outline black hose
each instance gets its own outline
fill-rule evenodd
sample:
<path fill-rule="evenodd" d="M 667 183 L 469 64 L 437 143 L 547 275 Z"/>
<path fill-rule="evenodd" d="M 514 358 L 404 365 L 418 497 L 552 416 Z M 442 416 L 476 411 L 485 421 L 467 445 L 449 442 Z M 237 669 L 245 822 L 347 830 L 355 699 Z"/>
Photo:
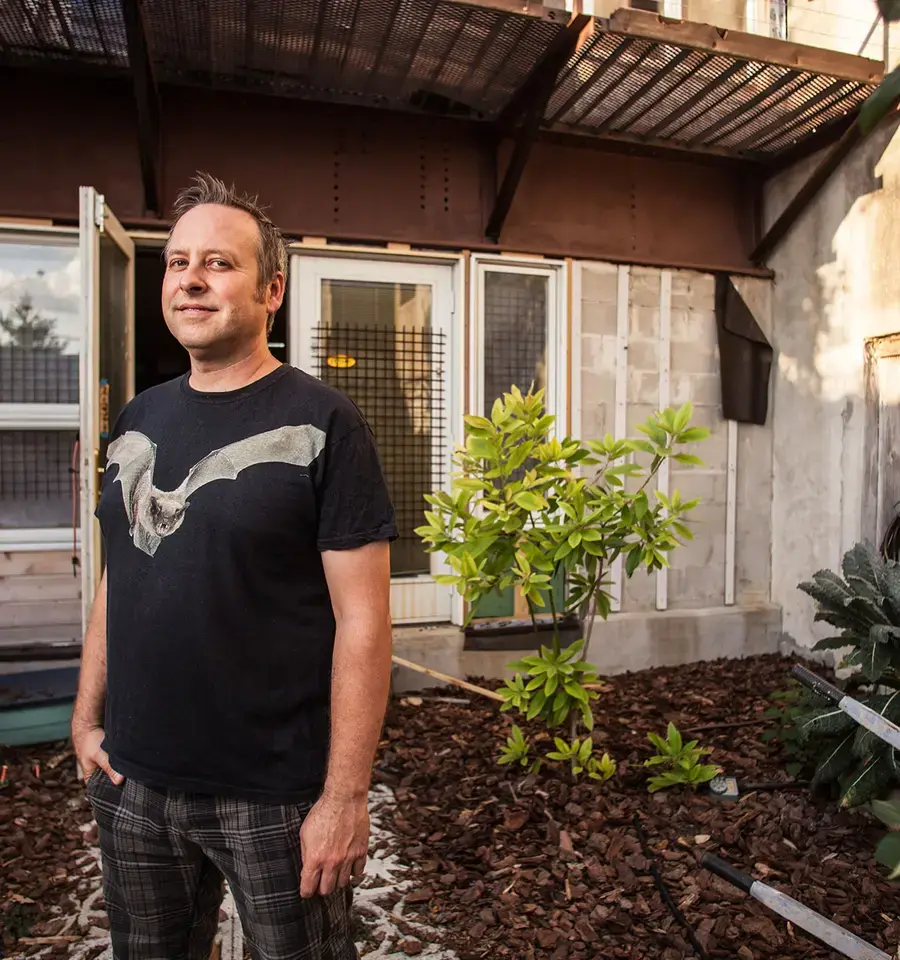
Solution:
<path fill-rule="evenodd" d="M 648 841 L 636 814 L 632 823 L 640 843 L 643 854 L 650 864 L 650 871 L 662 899 L 676 920 L 685 931 L 687 937 L 700 960 L 709 960 L 708 954 L 697 938 L 693 929 L 676 903 L 655 864 L 653 854 L 649 847 Z"/>

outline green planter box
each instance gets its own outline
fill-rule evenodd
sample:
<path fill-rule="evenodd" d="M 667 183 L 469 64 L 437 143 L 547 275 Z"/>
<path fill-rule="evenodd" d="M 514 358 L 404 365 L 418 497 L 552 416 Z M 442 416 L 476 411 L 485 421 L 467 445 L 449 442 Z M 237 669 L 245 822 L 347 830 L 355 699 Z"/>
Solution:
<path fill-rule="evenodd" d="M 78 667 L 30 671 L 0 676 L 0 746 L 11 747 L 26 746 L 68 739 L 78 679 Z"/>
<path fill-rule="evenodd" d="M 513 588 L 509 588 L 503 591 L 495 591 L 483 597 L 475 607 L 474 618 L 513 617 L 515 610 L 515 593 Z M 558 612 L 562 611 L 565 598 L 565 573 L 561 568 L 551 585 L 555 605 Z M 550 615 L 549 591 L 544 591 L 545 606 L 541 611 L 542 615 Z"/>

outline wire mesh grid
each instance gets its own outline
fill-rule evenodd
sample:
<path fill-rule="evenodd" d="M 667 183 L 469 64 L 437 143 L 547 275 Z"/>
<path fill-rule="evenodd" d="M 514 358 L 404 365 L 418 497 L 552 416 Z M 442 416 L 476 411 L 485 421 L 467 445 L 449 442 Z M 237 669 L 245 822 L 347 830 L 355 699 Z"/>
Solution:
<path fill-rule="evenodd" d="M 534 383 L 535 390 L 546 387 L 547 315 L 548 281 L 546 277 L 487 270 L 484 282 L 484 415 L 489 417 L 494 402 L 515 385 L 525 394 Z"/>
<path fill-rule="evenodd" d="M 75 404 L 79 403 L 79 359 L 77 355 L 62 354 L 53 350 L 33 350 L 15 346 L 1 346 L 0 351 L 0 403 L 30 403 Z"/>
<path fill-rule="evenodd" d="M 120 0 L 58 0 L 36 3 L 31 0 L 13 0 L 0 5 L 0 56 L 11 62 L 39 59 L 50 60 L 74 60 L 124 68 L 128 63 L 126 38 Z"/>
<path fill-rule="evenodd" d="M 316 326 L 312 334 L 313 353 L 319 378 L 347 394 L 361 410 L 374 433 L 389 491 L 394 505 L 399 536 L 392 549 L 392 571 L 395 576 L 429 573 L 429 559 L 413 530 L 424 522 L 425 494 L 432 492 L 444 477 L 449 465 L 446 458 L 445 362 L 446 348 L 444 332 L 409 326 L 380 326 L 346 323 Z"/>
<path fill-rule="evenodd" d="M 42 501 L 64 499 L 71 496 L 72 484 L 72 451 L 78 435 L 75 431 L 38 430 L 34 431 L 10 430 L 0 432 L 0 501 L 9 502 Z"/>
<path fill-rule="evenodd" d="M 734 153 L 771 154 L 855 108 L 874 89 L 873 85 L 728 55 L 707 53 L 673 44 L 610 32 L 598 24 L 595 33 L 563 69 L 545 113 L 545 122 L 588 133 L 613 132 L 643 138 L 665 139 L 698 149 L 716 149 Z"/>
<path fill-rule="evenodd" d="M 203 5 L 186 5 L 175 0 L 143 0 L 142 15 L 159 80 L 213 85 L 381 105 L 417 105 L 424 95 L 437 95 L 482 116 L 495 116 L 527 76 L 562 26 L 549 20 L 508 11 L 481 8 L 444 0 L 282 0 L 278 3 L 263 3 L 258 0 L 226 0 L 216 6 L 215 17 L 206 17 Z"/>

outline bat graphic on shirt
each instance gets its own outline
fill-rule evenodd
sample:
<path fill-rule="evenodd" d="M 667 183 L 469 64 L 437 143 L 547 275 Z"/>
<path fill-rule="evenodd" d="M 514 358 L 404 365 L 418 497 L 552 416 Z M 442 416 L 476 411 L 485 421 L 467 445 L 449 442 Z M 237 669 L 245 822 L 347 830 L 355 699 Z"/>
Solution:
<path fill-rule="evenodd" d="M 154 555 L 162 540 L 177 531 L 184 521 L 191 495 L 205 485 L 218 480 L 235 480 L 244 469 L 260 463 L 283 463 L 308 467 L 324 448 L 325 433 L 308 424 L 299 426 L 286 426 L 252 436 L 213 451 L 193 466 L 177 489 L 170 491 L 161 490 L 153 482 L 157 445 L 138 431 L 128 431 L 111 443 L 108 451 L 107 464 L 119 466 L 115 481 L 120 483 L 131 535 L 134 545 L 149 555 Z"/>

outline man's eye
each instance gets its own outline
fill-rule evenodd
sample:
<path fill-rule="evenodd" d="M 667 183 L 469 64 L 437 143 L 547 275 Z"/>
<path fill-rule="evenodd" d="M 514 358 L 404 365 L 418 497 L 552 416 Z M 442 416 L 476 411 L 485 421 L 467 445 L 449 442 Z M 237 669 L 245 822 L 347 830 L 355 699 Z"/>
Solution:
<path fill-rule="evenodd" d="M 185 265 L 186 261 L 180 258 L 176 258 L 169 261 L 168 267 L 172 269 L 180 267 Z"/>
<path fill-rule="evenodd" d="M 230 263 L 221 259 L 217 259 L 211 262 L 216 266 L 228 268 Z"/>

